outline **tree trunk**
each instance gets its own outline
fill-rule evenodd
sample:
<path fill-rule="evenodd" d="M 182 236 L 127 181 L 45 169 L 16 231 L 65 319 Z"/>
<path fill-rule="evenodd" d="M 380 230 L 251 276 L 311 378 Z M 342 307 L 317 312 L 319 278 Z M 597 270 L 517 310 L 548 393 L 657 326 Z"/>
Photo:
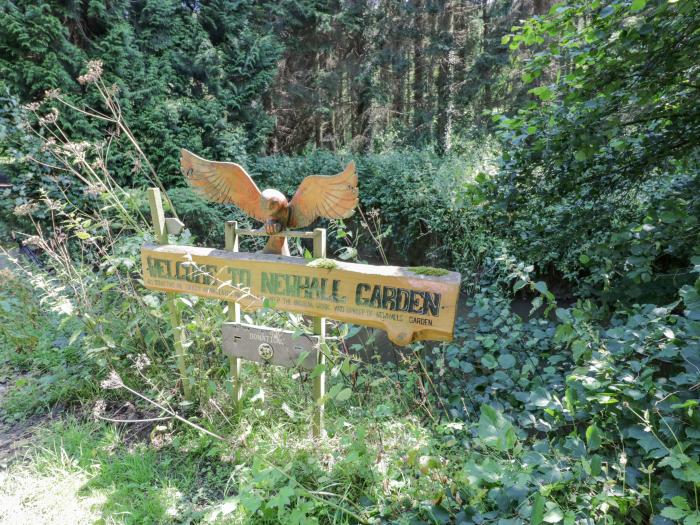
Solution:
<path fill-rule="evenodd" d="M 425 141 L 427 121 L 426 94 L 426 73 L 427 67 L 425 59 L 425 38 L 426 20 L 425 5 L 424 0 L 415 0 L 415 12 L 413 46 L 413 59 L 414 63 L 413 82 L 413 133 L 415 142 L 420 144 Z"/>
<path fill-rule="evenodd" d="M 441 50 L 440 54 L 437 87 L 437 102 L 436 147 L 438 154 L 443 155 L 449 151 L 451 144 L 451 136 L 453 101 L 453 70 L 456 59 L 453 42 L 453 29 L 454 19 L 452 2 L 445 0 L 439 18 L 439 33 L 438 37 Z"/>

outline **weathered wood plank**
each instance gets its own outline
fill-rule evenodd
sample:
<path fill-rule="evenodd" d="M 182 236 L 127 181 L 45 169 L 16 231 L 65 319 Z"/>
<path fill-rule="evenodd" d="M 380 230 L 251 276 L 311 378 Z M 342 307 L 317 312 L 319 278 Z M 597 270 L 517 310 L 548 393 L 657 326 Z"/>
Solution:
<path fill-rule="evenodd" d="M 242 363 L 240 358 L 235 356 L 229 356 L 229 373 L 231 382 L 233 403 L 236 410 L 240 410 L 243 396 L 243 385 L 241 379 L 241 375 Z M 227 221 L 225 225 L 225 250 L 233 252 L 239 252 L 239 244 L 238 225 L 236 221 Z M 228 316 L 229 320 L 239 324 L 241 320 L 241 312 L 240 305 L 234 302 L 228 302 Z"/>
<path fill-rule="evenodd" d="M 190 379 L 187 373 L 186 358 L 185 335 L 184 329 L 182 325 L 182 318 L 176 304 L 176 294 L 170 291 L 167 295 L 167 301 L 172 329 L 173 329 L 175 353 L 177 365 L 180 372 L 183 387 L 184 397 L 189 400 L 191 396 Z M 168 240 L 168 234 L 160 190 L 156 188 L 148 188 L 148 195 L 154 230 L 156 241 L 161 244 L 167 244 Z"/>
<path fill-rule="evenodd" d="M 419 274 L 406 267 L 376 266 L 321 259 L 310 263 L 302 258 L 268 254 L 235 253 L 206 248 L 170 245 L 143 245 L 142 252 L 144 285 L 150 289 L 191 294 L 237 302 L 245 309 L 254 309 L 263 306 L 263 298 L 272 301 L 275 308 L 318 317 L 326 317 L 385 330 L 393 342 L 404 345 L 416 340 L 435 340 L 450 341 L 452 337 L 459 293 L 460 275 L 454 271 L 440 276 Z"/>
<path fill-rule="evenodd" d="M 317 438 L 323 437 L 324 433 L 324 425 L 325 405 L 323 401 L 326 391 L 326 373 L 325 370 L 313 378 L 313 391 L 314 409 L 312 425 L 312 435 Z M 327 254 L 326 230 L 321 228 L 314 229 L 313 248 L 313 256 L 317 259 L 325 259 Z M 325 342 L 326 323 L 324 317 L 314 317 L 313 322 L 313 332 L 318 335 L 319 344 Z M 316 363 L 325 367 L 326 363 L 326 357 L 323 351 L 318 351 Z"/>

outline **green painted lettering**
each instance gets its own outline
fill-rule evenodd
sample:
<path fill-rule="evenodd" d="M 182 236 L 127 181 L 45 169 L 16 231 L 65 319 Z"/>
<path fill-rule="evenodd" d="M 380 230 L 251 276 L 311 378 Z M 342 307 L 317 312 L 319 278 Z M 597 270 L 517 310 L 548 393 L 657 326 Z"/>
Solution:
<path fill-rule="evenodd" d="M 436 292 L 434 293 L 426 292 L 424 296 L 424 310 L 430 312 L 430 314 L 436 317 L 440 316 L 439 315 L 440 307 L 441 294 Z"/>
<path fill-rule="evenodd" d="M 392 287 L 384 287 L 382 297 L 382 309 L 395 310 L 396 308 L 396 296 L 397 292 L 396 288 Z"/>
<path fill-rule="evenodd" d="M 355 302 L 356 305 L 365 306 L 369 305 L 369 301 L 362 296 L 363 293 L 370 290 L 372 288 L 367 284 L 363 283 L 359 283 L 356 287 Z"/>
<path fill-rule="evenodd" d="M 271 274 L 266 272 L 262 272 L 261 278 L 262 278 L 261 288 L 262 294 L 277 294 L 277 274 Z"/>
<path fill-rule="evenodd" d="M 339 296 L 339 289 L 341 282 L 340 280 L 334 279 L 332 285 L 332 295 L 331 297 L 334 302 L 339 303 L 345 303 L 347 299 L 345 296 Z"/>

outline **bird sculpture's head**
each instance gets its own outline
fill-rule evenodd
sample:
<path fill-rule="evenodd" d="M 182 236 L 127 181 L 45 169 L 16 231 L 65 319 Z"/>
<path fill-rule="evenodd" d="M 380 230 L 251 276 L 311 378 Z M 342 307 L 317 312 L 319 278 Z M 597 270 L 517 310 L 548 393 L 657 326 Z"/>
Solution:
<path fill-rule="evenodd" d="M 263 212 L 272 215 L 284 209 L 288 206 L 288 200 L 282 193 L 277 190 L 271 189 L 265 189 L 261 195 L 261 204 Z"/>

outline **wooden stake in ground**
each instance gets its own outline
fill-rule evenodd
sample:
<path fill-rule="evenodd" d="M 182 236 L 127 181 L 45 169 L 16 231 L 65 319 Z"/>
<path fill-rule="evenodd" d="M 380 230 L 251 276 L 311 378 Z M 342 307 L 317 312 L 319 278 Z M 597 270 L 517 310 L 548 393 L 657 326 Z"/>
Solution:
<path fill-rule="evenodd" d="M 230 371 L 230 377 L 232 388 L 232 395 L 234 406 L 238 412 L 241 407 L 241 401 L 243 393 L 242 383 L 240 379 L 242 361 L 240 357 L 229 357 Z M 225 225 L 225 249 L 228 251 L 239 252 L 239 243 L 238 226 L 236 221 L 228 221 Z M 240 305 L 236 302 L 230 301 L 228 304 L 228 316 L 229 320 L 237 323 L 241 323 L 241 314 Z"/>
<path fill-rule="evenodd" d="M 325 395 L 325 369 L 313 379 L 313 389 L 314 411 L 312 426 L 313 436 L 317 438 L 323 436 L 324 432 L 324 413 L 325 409 L 323 398 Z M 314 229 L 313 250 L 313 257 L 319 259 L 326 259 L 326 231 L 323 227 Z M 313 320 L 313 333 L 319 336 L 319 346 L 323 345 L 325 337 L 325 317 L 315 317 Z M 324 352 L 319 348 L 317 363 L 325 367 L 326 359 Z"/>
<path fill-rule="evenodd" d="M 186 364 L 185 335 L 182 325 L 182 319 L 176 304 L 176 293 L 168 292 L 166 300 L 168 305 L 170 320 L 173 331 L 175 352 L 177 365 L 180 373 L 185 399 L 190 400 L 191 396 L 190 382 L 188 377 Z M 158 188 L 148 188 L 148 195 L 152 221 L 157 244 L 168 245 L 168 231 L 167 231 L 162 202 L 161 193 Z"/>

